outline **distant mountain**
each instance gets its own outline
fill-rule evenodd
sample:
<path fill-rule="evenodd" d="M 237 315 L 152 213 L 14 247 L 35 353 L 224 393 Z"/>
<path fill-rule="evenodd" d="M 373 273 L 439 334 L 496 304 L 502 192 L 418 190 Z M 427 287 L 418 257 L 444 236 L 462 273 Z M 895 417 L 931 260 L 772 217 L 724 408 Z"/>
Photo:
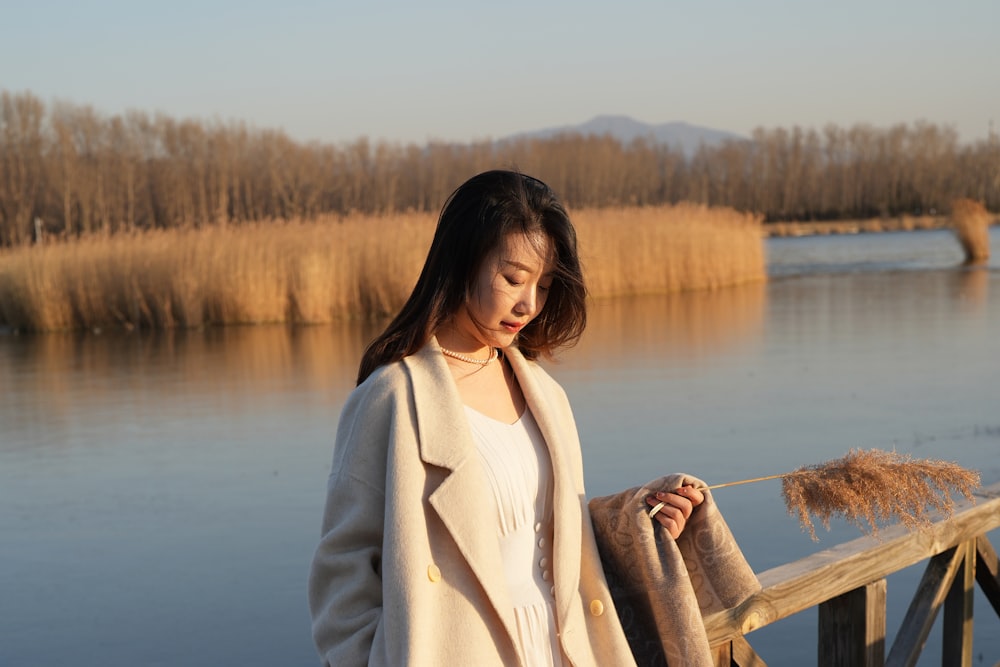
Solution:
<path fill-rule="evenodd" d="M 670 122 L 656 125 L 644 123 L 623 115 L 601 115 L 581 124 L 554 127 L 513 135 L 501 140 L 503 142 L 528 138 L 548 139 L 561 134 L 574 133 L 584 135 L 611 136 L 626 144 L 637 138 L 644 137 L 652 140 L 657 143 L 666 144 L 681 150 L 687 155 L 693 154 L 701 144 L 716 146 L 727 140 L 746 140 L 746 138 L 730 132 L 698 126 L 683 122 Z"/>

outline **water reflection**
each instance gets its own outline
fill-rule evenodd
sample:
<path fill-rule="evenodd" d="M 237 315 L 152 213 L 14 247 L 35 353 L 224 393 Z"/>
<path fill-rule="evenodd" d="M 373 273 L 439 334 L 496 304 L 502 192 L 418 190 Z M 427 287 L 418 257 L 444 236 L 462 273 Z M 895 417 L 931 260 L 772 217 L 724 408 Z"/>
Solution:
<path fill-rule="evenodd" d="M 150 413 L 163 420 L 185 420 L 250 411 L 270 396 L 278 397 L 291 391 L 317 393 L 330 404 L 332 413 L 352 387 L 361 352 L 385 322 L 351 322 L 313 327 L 261 326 L 147 333 L 59 334 L 2 337 L 0 344 L 0 386 L 6 388 L 0 445 L 7 453 L 18 449 L 39 457 L 43 448 L 107 444 L 107 438 L 85 438 L 91 424 L 123 425 Z M 627 368 L 657 360 L 697 358 L 736 349 L 760 339 L 766 302 L 766 286 L 758 284 L 714 292 L 592 301 L 589 326 L 579 346 L 567 354 L 576 367 L 592 366 Z"/>
<path fill-rule="evenodd" d="M 68 433 L 83 419 L 122 423 L 146 413 L 188 415 L 193 410 L 202 415 L 217 409 L 221 415 L 239 404 L 252 404 L 293 387 L 299 392 L 320 392 L 335 404 L 352 385 L 360 354 L 372 328 L 358 322 L 338 325 L 293 328 L 274 326 L 160 332 L 145 334 L 110 333 L 98 335 L 60 334 L 6 337 L 0 347 L 0 386 L 9 388 L 3 426 L 3 446 L 9 449 L 21 442 L 26 448 L 47 444 L 56 446 L 77 440 Z M 42 424 L 49 435 L 40 443 L 37 439 Z"/>
<path fill-rule="evenodd" d="M 770 309 L 790 325 L 788 332 L 846 342 L 862 343 L 873 338 L 894 338 L 899 341 L 912 340 L 923 345 L 930 336 L 947 336 L 950 330 L 973 317 L 988 315 L 990 294 L 989 283 L 995 279 L 996 272 L 958 268 L 932 271 L 899 271 L 840 275 L 820 274 L 772 281 L 771 292 L 781 291 L 783 297 L 773 300 Z"/>
<path fill-rule="evenodd" d="M 254 327 L 139 334 L 0 336 L 0 591 L 0 664 L 60 664 L 86 654 L 94 665 L 313 664 L 304 597 L 305 573 L 316 536 L 337 413 L 352 386 L 362 349 L 383 323 L 354 322 L 308 328 Z M 720 291 L 593 301 L 588 331 L 551 369 L 570 394 L 584 447 L 588 491 L 593 495 L 614 492 L 678 469 L 720 481 L 763 475 L 842 456 L 848 447 L 884 447 L 957 462 L 980 469 L 987 484 L 1000 479 L 1000 427 L 996 410 L 1000 373 L 1000 270 L 950 268 L 802 272 L 802 257 L 850 262 L 870 256 L 870 238 L 795 240 L 792 262 L 772 257 L 796 273 L 775 274 L 771 282 Z M 717 497 L 752 566 L 763 570 L 857 535 L 855 529 L 836 527 L 815 546 L 784 512 L 777 487 L 764 484 L 736 487 Z M 809 618 L 752 635 L 752 642 L 772 664 L 800 664 L 797 655 L 815 656 Z M 943 239 L 931 235 L 908 237 L 906 243 L 929 242 L 924 256 L 935 256 Z M 984 650 L 1000 651 L 1000 633 Z M 906 609 L 890 608 L 897 621 Z"/>
<path fill-rule="evenodd" d="M 757 341 L 763 329 L 767 290 L 765 284 L 757 283 L 709 292 L 691 292 L 665 295 L 626 297 L 593 301 L 590 306 L 588 327 L 578 347 L 570 353 L 574 364 L 582 366 L 593 363 L 603 366 L 632 367 L 674 359 L 688 360 L 717 355 Z"/>
<path fill-rule="evenodd" d="M 80 376 L 95 379 L 112 373 L 127 385 L 107 388 L 112 391 L 143 385 L 145 377 L 166 373 L 170 381 L 212 392 L 220 389 L 252 390 L 266 384 L 294 379 L 319 388 L 328 384 L 331 370 L 338 372 L 343 365 L 355 365 L 371 328 L 352 323 L 340 325 L 309 327 L 261 326 L 166 331 L 140 334 L 108 333 L 98 335 L 61 334 L 10 337 L 4 351 L 9 371 L 21 390 L 56 393 Z M 169 390 L 169 381 L 166 387 L 158 383 L 157 388 Z"/>
<path fill-rule="evenodd" d="M 969 312 L 980 312 L 987 307 L 989 299 L 990 271 L 982 266 L 973 268 L 966 268 L 957 272 L 959 277 L 959 287 L 955 299 L 963 309 Z"/>

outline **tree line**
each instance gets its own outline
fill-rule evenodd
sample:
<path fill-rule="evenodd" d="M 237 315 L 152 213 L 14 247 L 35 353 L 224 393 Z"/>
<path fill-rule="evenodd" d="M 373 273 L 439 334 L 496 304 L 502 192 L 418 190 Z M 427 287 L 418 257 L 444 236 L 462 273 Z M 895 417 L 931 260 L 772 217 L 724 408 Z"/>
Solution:
<path fill-rule="evenodd" d="M 827 220 L 944 212 L 955 197 L 976 198 L 992 210 L 1000 210 L 1000 142 L 994 137 L 971 144 L 961 144 L 954 129 L 926 123 L 879 128 L 868 125 L 814 129 L 757 129 L 749 140 L 733 140 L 685 155 L 679 149 L 641 139 L 625 144 L 609 136 L 568 135 L 500 142 L 397 144 L 360 138 L 344 145 L 296 141 L 280 130 L 258 129 L 241 122 L 184 120 L 136 111 L 109 116 L 83 105 L 61 102 L 47 106 L 32 93 L 0 92 L 0 247 L 27 242 L 42 234 L 69 236 L 148 229 L 361 213 L 378 215 L 407 211 L 437 211 L 449 193 L 472 174 L 493 167 L 515 167 L 549 182 L 571 208 L 668 204 L 687 201 L 764 214 L 766 220 Z"/>

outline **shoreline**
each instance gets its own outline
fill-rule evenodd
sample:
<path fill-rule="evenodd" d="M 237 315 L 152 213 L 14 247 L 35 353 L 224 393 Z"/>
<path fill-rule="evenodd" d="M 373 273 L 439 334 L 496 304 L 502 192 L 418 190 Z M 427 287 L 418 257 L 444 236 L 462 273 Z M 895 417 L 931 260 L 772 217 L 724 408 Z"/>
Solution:
<path fill-rule="evenodd" d="M 897 216 L 893 217 L 826 221 L 778 222 L 764 223 L 762 227 L 765 237 L 791 237 L 893 232 L 934 230 L 951 228 L 950 216 L 936 215 L 934 216 Z"/>
<path fill-rule="evenodd" d="M 789 221 L 762 223 L 763 234 L 765 238 L 814 236 L 821 235 L 835 235 L 937 230 L 949 230 L 954 228 L 950 216 L 939 215 L 935 216 L 907 216 L 829 221 L 807 221 L 793 222 Z M 1000 225 L 1000 217 L 991 217 L 990 227 Z"/>

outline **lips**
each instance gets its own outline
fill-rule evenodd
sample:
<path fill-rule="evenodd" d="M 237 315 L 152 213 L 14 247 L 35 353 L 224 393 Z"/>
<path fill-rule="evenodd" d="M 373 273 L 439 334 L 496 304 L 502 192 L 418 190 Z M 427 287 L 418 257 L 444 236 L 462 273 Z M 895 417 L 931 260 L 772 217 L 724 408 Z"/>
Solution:
<path fill-rule="evenodd" d="M 512 333 L 516 333 L 522 329 L 524 325 L 523 323 L 519 323 L 509 322 L 503 321 L 505 322 L 501 322 L 501 326 L 507 331 Z"/>

